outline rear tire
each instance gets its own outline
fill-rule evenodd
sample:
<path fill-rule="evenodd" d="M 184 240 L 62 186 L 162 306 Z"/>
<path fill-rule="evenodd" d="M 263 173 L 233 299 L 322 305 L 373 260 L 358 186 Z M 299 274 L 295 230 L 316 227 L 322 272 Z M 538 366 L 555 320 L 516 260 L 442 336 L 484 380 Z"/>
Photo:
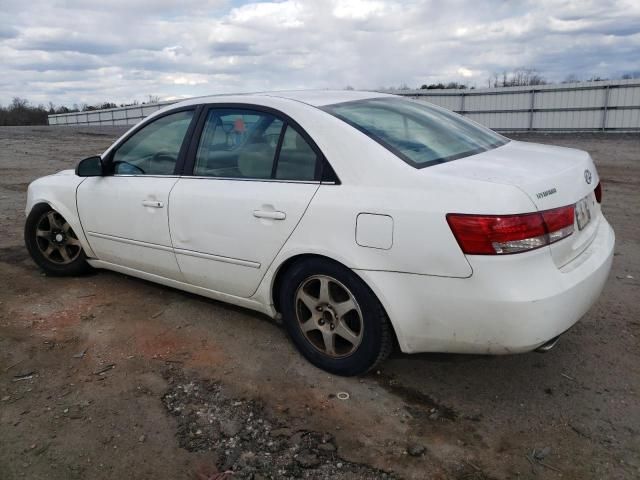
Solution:
<path fill-rule="evenodd" d="M 56 211 L 47 204 L 38 204 L 31 211 L 27 218 L 24 233 L 25 244 L 33 260 L 46 274 L 54 276 L 74 276 L 84 274 L 92 269 L 86 260 L 86 256 L 77 236 L 66 220 Z"/>
<path fill-rule="evenodd" d="M 335 262 L 318 258 L 314 258 L 294 264 L 285 274 L 279 296 L 284 325 L 297 348 L 312 364 L 334 374 L 350 376 L 366 373 L 388 357 L 393 348 L 393 334 L 389 320 L 380 302 L 369 288 L 354 272 Z"/>

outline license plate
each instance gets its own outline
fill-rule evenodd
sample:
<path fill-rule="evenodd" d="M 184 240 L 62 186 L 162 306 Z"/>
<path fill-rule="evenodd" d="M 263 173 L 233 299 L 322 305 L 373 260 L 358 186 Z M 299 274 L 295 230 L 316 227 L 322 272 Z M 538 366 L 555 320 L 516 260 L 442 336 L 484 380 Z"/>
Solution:
<path fill-rule="evenodd" d="M 589 195 L 576 203 L 575 210 L 575 215 L 579 231 L 582 230 L 587 226 L 591 220 L 591 200 Z"/>

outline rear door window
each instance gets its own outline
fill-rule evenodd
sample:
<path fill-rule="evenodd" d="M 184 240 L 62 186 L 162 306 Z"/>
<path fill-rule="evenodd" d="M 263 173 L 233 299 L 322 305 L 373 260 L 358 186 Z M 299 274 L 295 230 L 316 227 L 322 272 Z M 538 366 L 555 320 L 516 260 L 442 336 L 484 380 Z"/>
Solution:
<path fill-rule="evenodd" d="M 271 114 L 247 110 L 225 109 L 211 109 L 208 114 L 201 137 L 196 156 L 194 175 L 231 178 L 243 178 L 266 179 L 271 178 L 279 139 L 284 125 L 282 121 Z"/>
<path fill-rule="evenodd" d="M 287 126 L 283 139 L 277 163 L 275 178 L 287 180 L 312 180 L 316 177 L 317 155 L 301 134 L 290 126 Z"/>
<path fill-rule="evenodd" d="M 197 149 L 193 174 L 197 176 L 242 179 L 265 179 L 307 181 L 315 181 L 318 177 L 319 156 L 301 134 L 285 120 L 271 113 L 247 109 L 225 108 L 211 108 L 207 114 Z"/>

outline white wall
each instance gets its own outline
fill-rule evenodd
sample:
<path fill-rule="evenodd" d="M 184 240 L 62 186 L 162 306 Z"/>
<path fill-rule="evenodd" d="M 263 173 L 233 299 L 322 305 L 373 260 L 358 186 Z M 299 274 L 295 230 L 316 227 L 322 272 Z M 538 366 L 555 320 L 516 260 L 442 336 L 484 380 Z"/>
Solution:
<path fill-rule="evenodd" d="M 496 130 L 507 131 L 530 130 L 555 131 L 592 131 L 597 130 L 640 131 L 640 80 L 629 80 L 590 82 L 529 87 L 509 87 L 467 90 L 401 90 L 390 92 L 422 101 L 431 102 L 459 113 Z M 49 125 L 134 125 L 154 111 L 175 102 L 162 102 L 154 105 L 142 105 L 86 112 L 53 115 L 49 115 Z"/>
<path fill-rule="evenodd" d="M 155 104 L 145 105 L 140 105 L 92 111 L 51 115 L 48 116 L 49 125 L 74 125 L 78 126 L 87 125 L 110 125 L 134 125 L 150 114 L 166 106 L 177 102 L 169 101 Z"/>
<path fill-rule="evenodd" d="M 561 131 L 624 130 L 640 130 L 640 79 L 590 82 L 529 87 L 509 87 L 468 90 L 419 90 L 395 92 L 417 100 L 430 102 L 457 112 L 496 130 L 510 131 L 527 130 Z"/>

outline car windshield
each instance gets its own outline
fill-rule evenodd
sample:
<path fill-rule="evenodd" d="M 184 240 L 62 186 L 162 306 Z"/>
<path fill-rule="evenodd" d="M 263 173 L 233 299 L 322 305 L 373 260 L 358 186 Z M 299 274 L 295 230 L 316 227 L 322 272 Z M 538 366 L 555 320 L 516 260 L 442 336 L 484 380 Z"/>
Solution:
<path fill-rule="evenodd" d="M 421 102 L 395 98 L 375 98 L 324 106 L 323 110 L 339 118 L 367 135 L 388 149 L 413 167 L 421 168 L 469 156 L 492 149 L 507 143 L 508 139 L 486 128 L 448 110 Z"/>

